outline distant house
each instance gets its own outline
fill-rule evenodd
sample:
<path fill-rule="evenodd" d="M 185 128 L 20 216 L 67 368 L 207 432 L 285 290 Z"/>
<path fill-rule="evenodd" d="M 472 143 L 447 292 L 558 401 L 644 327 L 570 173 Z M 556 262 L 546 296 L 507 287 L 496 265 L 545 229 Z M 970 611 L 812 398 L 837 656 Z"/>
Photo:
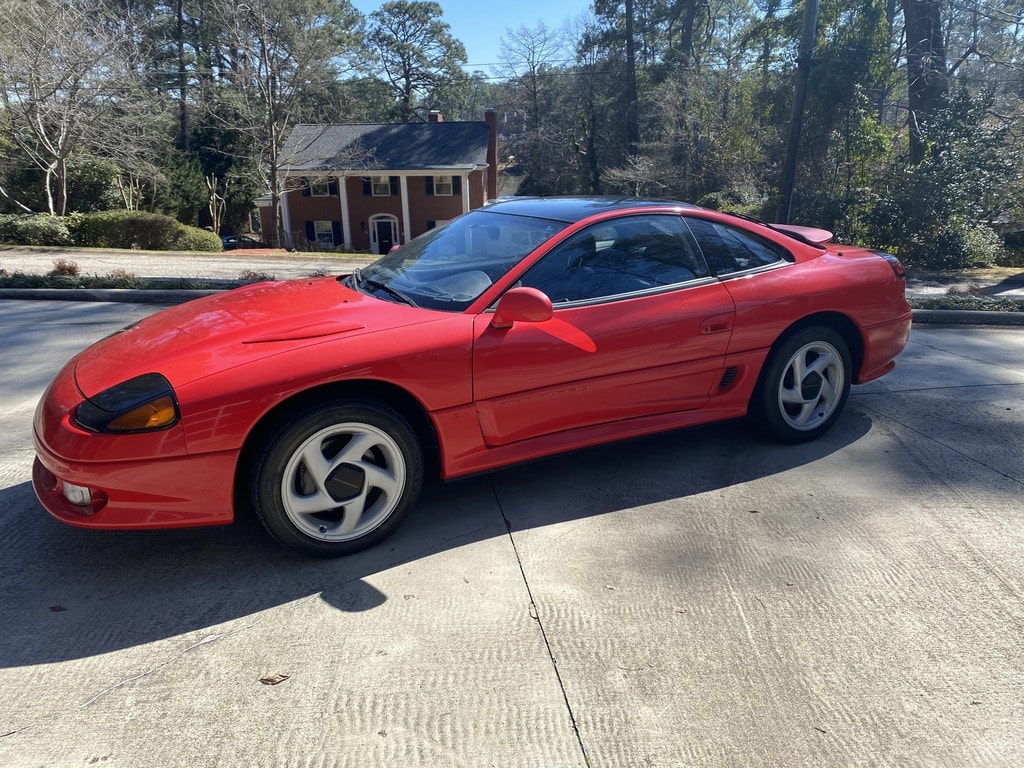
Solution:
<path fill-rule="evenodd" d="M 429 122 L 409 124 L 303 124 L 295 126 L 282 149 L 285 190 L 281 197 L 281 216 L 287 248 L 340 249 L 386 253 L 393 247 L 497 197 L 497 117 L 489 111 L 484 122 L 445 122 L 440 114 L 432 113 Z M 259 211 L 266 240 L 275 229 L 269 200 L 264 200 Z"/>

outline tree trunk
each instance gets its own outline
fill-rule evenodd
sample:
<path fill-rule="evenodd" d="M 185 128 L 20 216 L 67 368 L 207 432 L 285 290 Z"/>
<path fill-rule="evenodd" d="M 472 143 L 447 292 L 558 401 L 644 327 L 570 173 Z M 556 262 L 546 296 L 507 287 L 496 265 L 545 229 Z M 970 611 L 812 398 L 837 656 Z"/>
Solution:
<path fill-rule="evenodd" d="M 946 50 L 944 41 L 939 0 L 902 0 L 905 22 L 907 46 L 907 69 L 908 85 L 910 157 L 912 163 L 919 164 L 925 157 L 927 137 L 927 128 L 930 122 L 948 103 L 948 82 Z"/>
<path fill-rule="evenodd" d="M 187 97 L 188 83 L 188 76 L 185 52 L 185 37 L 184 0 L 178 0 L 176 10 L 177 14 L 175 34 L 176 39 L 178 74 L 178 118 L 179 122 L 178 135 L 178 147 L 183 151 L 189 151 L 189 121 Z"/>
<path fill-rule="evenodd" d="M 633 0 L 625 0 L 625 33 L 626 55 L 626 78 L 625 89 L 626 111 L 626 151 L 628 155 L 635 155 L 638 148 L 639 136 L 638 97 L 636 78 L 636 58 L 634 28 L 634 16 L 635 10 Z"/>

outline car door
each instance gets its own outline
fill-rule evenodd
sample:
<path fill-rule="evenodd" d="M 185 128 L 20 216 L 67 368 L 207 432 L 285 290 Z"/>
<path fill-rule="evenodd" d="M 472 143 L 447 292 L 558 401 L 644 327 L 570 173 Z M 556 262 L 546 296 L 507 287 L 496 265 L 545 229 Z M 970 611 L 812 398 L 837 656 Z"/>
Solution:
<path fill-rule="evenodd" d="M 718 382 L 733 325 L 734 307 L 728 292 L 710 272 L 679 216 L 646 214 L 621 218 L 584 228 L 560 244 L 524 274 L 519 284 L 541 290 L 553 300 L 552 318 L 542 322 L 520 322 L 507 329 L 492 327 L 490 312 L 476 317 L 474 355 L 474 398 L 486 444 L 495 447 L 536 436 L 639 417 L 701 408 Z"/>

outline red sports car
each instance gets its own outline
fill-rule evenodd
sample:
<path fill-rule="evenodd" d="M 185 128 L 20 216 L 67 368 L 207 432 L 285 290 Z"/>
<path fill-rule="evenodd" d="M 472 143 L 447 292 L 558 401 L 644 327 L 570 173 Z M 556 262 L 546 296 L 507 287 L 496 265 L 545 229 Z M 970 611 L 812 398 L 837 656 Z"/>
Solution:
<path fill-rule="evenodd" d="M 69 362 L 46 391 L 35 414 L 34 488 L 45 509 L 63 522 L 91 528 L 136 529 L 225 524 L 240 510 L 252 508 L 279 543 L 312 556 L 338 556 L 370 546 L 393 532 L 413 508 L 426 471 L 453 478 L 584 446 L 747 415 L 783 442 L 817 438 L 837 420 L 853 385 L 890 372 L 908 337 L 911 321 L 902 265 L 887 253 L 829 244 L 830 232 L 769 224 L 680 204 L 653 201 L 551 198 L 511 200 L 473 211 L 417 238 L 352 275 L 256 284 L 165 310 L 90 347 Z"/>

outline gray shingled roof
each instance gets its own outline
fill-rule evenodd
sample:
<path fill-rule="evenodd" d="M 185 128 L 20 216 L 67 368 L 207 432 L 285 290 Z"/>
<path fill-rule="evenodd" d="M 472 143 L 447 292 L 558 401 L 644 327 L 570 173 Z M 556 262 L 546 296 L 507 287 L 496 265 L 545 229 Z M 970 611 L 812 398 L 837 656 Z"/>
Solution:
<path fill-rule="evenodd" d="M 294 127 L 282 151 L 283 169 L 288 172 L 301 172 L 343 170 L 369 171 L 374 170 L 470 170 L 487 164 L 488 126 L 482 122 L 440 122 L 404 124 L 299 124 Z"/>

